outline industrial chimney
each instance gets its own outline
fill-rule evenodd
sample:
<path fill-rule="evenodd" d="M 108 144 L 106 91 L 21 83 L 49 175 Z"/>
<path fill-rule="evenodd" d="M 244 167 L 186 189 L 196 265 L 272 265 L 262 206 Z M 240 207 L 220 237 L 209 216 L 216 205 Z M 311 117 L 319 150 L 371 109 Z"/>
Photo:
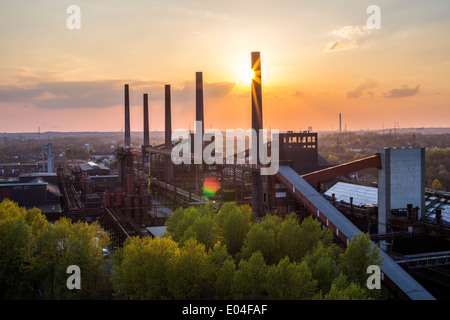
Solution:
<path fill-rule="evenodd" d="M 172 130 L 171 125 L 171 98 L 170 85 L 165 85 L 165 149 L 171 150 L 172 146 L 171 141 Z M 169 183 L 173 180 L 173 164 L 169 157 L 165 157 L 165 164 L 166 168 L 165 173 L 166 182 Z"/>
<path fill-rule="evenodd" d="M 204 133 L 204 112 L 203 89 L 203 79 L 202 72 L 196 72 L 196 122 L 194 130 L 195 132 L 194 137 L 195 141 L 194 146 L 194 153 L 198 155 L 203 153 L 204 145 L 203 137 Z M 203 163 L 199 161 L 199 163 L 196 167 L 196 190 L 200 193 L 202 188 L 203 182 Z M 201 128 L 197 127 L 200 123 Z"/>
<path fill-rule="evenodd" d="M 251 52 L 251 63 L 254 74 L 252 81 L 252 86 L 251 90 L 252 94 L 252 129 L 256 130 L 257 141 L 252 142 L 252 148 L 257 151 L 257 163 L 260 164 L 258 143 L 259 139 L 259 130 L 263 129 L 262 108 L 262 98 L 261 67 L 260 52 Z"/>
<path fill-rule="evenodd" d="M 167 149 L 171 149 L 171 136 L 172 132 L 171 123 L 171 92 L 170 85 L 165 85 L 165 148 Z"/>
<path fill-rule="evenodd" d="M 129 96 L 129 85 L 125 83 L 125 148 L 130 148 L 131 146 L 130 123 L 130 115 Z"/>
<path fill-rule="evenodd" d="M 143 122 L 143 144 L 145 147 L 149 146 L 149 124 L 148 105 L 148 95 L 146 92 L 143 96 Z"/>
<path fill-rule="evenodd" d="M 202 127 L 202 136 L 203 138 L 204 128 L 204 114 L 203 93 L 203 81 L 202 72 L 196 72 L 196 122 L 201 121 Z"/>
<path fill-rule="evenodd" d="M 259 139 L 264 137 L 261 137 L 258 130 L 263 129 L 262 108 L 262 96 L 261 67 L 260 52 L 251 52 L 251 64 L 254 75 L 252 82 L 251 92 L 252 100 L 252 128 L 256 133 L 256 141 L 252 141 L 252 152 L 256 151 L 256 163 L 260 165 L 259 146 Z M 251 205 L 252 209 L 256 214 L 257 216 L 261 216 L 264 212 L 262 179 L 260 174 L 256 172 L 252 172 L 252 201 Z"/>

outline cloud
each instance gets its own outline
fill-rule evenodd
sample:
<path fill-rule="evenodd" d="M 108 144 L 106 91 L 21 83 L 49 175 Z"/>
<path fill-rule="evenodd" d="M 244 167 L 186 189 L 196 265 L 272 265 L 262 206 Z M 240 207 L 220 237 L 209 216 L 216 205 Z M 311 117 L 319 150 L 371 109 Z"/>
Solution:
<path fill-rule="evenodd" d="M 205 97 L 222 97 L 227 95 L 231 93 L 234 88 L 237 84 L 237 82 L 233 81 L 221 81 L 223 82 L 218 82 L 210 83 L 206 82 L 204 85 Z"/>
<path fill-rule="evenodd" d="M 420 87 L 420 83 L 414 88 L 409 88 L 407 84 L 400 86 L 402 87 L 398 89 L 396 88 L 391 90 L 386 93 L 382 94 L 387 98 L 394 98 L 407 97 L 416 95 L 419 91 Z"/>
<path fill-rule="evenodd" d="M 90 81 L 80 82 L 76 81 L 58 82 L 40 82 L 31 86 L 22 87 L 18 86 L 4 86 L 0 87 L 0 102 L 25 103 L 39 108 L 50 109 L 87 108 L 103 108 L 123 103 L 123 84 L 127 82 L 112 80 L 107 81 Z"/>
<path fill-rule="evenodd" d="M 305 95 L 305 93 L 304 92 L 299 90 L 296 90 L 291 92 L 290 91 L 290 95 L 294 97 L 304 97 Z"/>
<path fill-rule="evenodd" d="M 366 79 L 364 82 L 359 85 L 352 91 L 348 91 L 347 94 L 347 98 L 351 99 L 358 98 L 365 92 L 371 96 L 373 97 L 373 92 L 371 91 L 366 91 L 367 89 L 371 89 L 376 87 L 378 86 L 376 82 L 370 79 Z"/>
<path fill-rule="evenodd" d="M 344 26 L 339 29 L 335 30 L 332 31 L 332 34 L 337 35 L 345 39 L 353 39 L 366 35 L 371 30 L 366 26 L 360 26 L 346 25 L 348 26 Z"/>
<path fill-rule="evenodd" d="M 59 96 L 53 93 L 49 92 L 43 92 L 43 93 L 36 97 L 34 99 L 38 101 L 41 100 L 47 100 L 60 99 L 64 99 L 69 97 L 67 95 L 63 95 Z"/>
<path fill-rule="evenodd" d="M 358 26 L 348 25 L 332 31 L 331 34 L 342 39 L 338 40 L 329 42 L 325 51 L 329 52 L 357 48 L 360 44 L 364 42 L 366 37 L 371 33 L 371 30 L 366 27 L 368 26 Z"/>
<path fill-rule="evenodd" d="M 332 51 L 336 51 L 350 49 L 358 47 L 356 41 L 343 41 L 339 40 L 334 42 L 329 43 L 328 47 L 327 47 L 326 51 L 330 52 Z"/>
<path fill-rule="evenodd" d="M 164 82 L 160 81 L 126 80 L 104 80 L 102 81 L 73 81 L 39 82 L 32 85 L 22 86 L 13 85 L 5 86 L 0 86 L 0 102 L 17 103 L 29 105 L 45 109 L 101 108 L 105 108 L 123 104 L 124 100 L 124 84 L 129 84 L 130 96 L 130 105 L 142 105 L 142 93 L 148 93 L 150 100 L 164 100 Z M 224 81 L 220 82 L 204 83 L 204 92 L 205 98 L 213 98 L 222 97 L 230 94 L 236 83 Z M 187 80 L 183 88 L 175 85 L 171 86 L 172 100 L 175 102 L 184 101 L 188 102 L 190 100 L 195 102 L 195 83 Z"/>

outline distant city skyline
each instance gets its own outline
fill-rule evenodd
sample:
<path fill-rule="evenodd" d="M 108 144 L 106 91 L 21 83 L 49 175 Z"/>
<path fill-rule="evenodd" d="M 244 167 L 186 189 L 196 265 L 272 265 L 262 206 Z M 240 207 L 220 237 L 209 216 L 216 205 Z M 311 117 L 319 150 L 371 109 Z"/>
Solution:
<path fill-rule="evenodd" d="M 164 130 L 164 84 L 172 84 L 172 128 L 192 129 L 195 118 L 195 72 L 203 71 L 205 126 L 219 129 L 251 127 L 250 56 L 252 51 L 261 51 L 262 71 L 264 127 L 290 130 L 339 131 L 339 114 L 342 113 L 342 130 L 354 131 L 362 129 L 378 130 L 396 127 L 450 127 L 450 37 L 450 4 L 447 0 L 417 1 L 412 0 L 344 1 L 327 0 L 321 1 L 206 1 L 200 0 L 140 1 L 126 2 L 113 0 L 106 3 L 100 2 L 35 0 L 32 6 L 23 1 L 3 2 L 0 6 L 0 71 L 0 132 L 37 132 L 39 127 L 41 131 L 121 131 L 123 127 L 123 84 L 130 84 L 131 131 L 142 131 L 142 94 L 149 93 L 150 131 Z M 67 9 L 72 4 L 79 5 L 81 14 L 81 30 L 71 30 L 66 27 Z M 370 5 L 380 6 L 381 29 L 370 30 L 365 23 L 370 15 L 366 11 Z"/>

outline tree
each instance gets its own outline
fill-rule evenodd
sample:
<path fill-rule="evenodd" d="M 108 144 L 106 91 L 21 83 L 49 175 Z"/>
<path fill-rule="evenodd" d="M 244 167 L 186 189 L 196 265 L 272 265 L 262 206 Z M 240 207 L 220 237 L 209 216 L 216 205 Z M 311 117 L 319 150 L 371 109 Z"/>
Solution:
<path fill-rule="evenodd" d="M 267 273 L 267 286 L 268 294 L 270 299 L 287 300 L 311 299 L 317 290 L 317 281 L 312 278 L 312 274 L 305 262 L 298 264 L 294 262 L 290 262 L 289 258 L 285 257 L 277 265 L 270 266 Z"/>
<path fill-rule="evenodd" d="M 226 247 L 219 242 L 216 242 L 213 248 L 209 249 L 207 256 L 207 264 L 205 270 L 205 276 L 209 282 L 204 284 L 204 289 L 202 293 L 202 297 L 209 299 L 214 298 L 216 289 L 217 281 L 222 267 L 227 260 L 231 260 L 232 258 L 228 253 Z M 230 284 L 233 279 L 230 280 Z"/>
<path fill-rule="evenodd" d="M 188 227 L 179 241 L 179 244 L 182 245 L 191 238 L 195 239 L 199 242 L 205 245 L 206 250 L 207 250 L 213 247 L 217 240 L 217 236 L 215 231 L 213 218 L 204 215 L 196 217 L 192 224 Z"/>
<path fill-rule="evenodd" d="M 102 246 L 109 244 L 109 235 L 96 223 L 89 225 L 85 223 L 72 223 L 66 219 L 60 219 L 54 224 L 49 223 L 37 208 L 27 210 L 8 200 L 4 200 L 0 205 L 0 268 L 0 297 L 6 299 L 32 299 L 36 298 L 49 299 L 90 298 L 96 297 L 102 284 L 101 280 L 103 276 L 101 268 L 103 261 Z M 82 270 L 81 290 L 69 290 L 66 285 L 67 276 L 67 268 L 71 265 L 77 265 Z"/>
<path fill-rule="evenodd" d="M 327 159 L 327 161 L 328 163 L 333 165 L 338 164 L 340 163 L 338 162 L 340 162 L 338 157 L 334 155 L 330 154 Z"/>
<path fill-rule="evenodd" d="M 304 233 L 305 229 L 301 229 L 297 216 L 294 211 L 286 216 L 284 220 L 281 224 L 278 234 L 279 257 L 283 257 L 288 256 L 291 260 L 296 262 L 300 262 L 303 257 L 306 253 L 305 246 L 303 242 L 303 238 L 302 233 Z"/>
<path fill-rule="evenodd" d="M 194 207 L 184 208 L 179 208 L 171 215 L 166 223 L 167 231 L 167 235 L 169 236 L 181 246 L 188 240 L 192 238 L 205 245 L 207 250 L 213 247 L 217 239 L 214 221 L 212 211 L 213 213 L 213 207 L 208 206 L 198 208 Z"/>
<path fill-rule="evenodd" d="M 204 288 L 213 281 L 209 277 L 212 273 L 208 271 L 209 263 L 208 263 L 204 245 L 191 238 L 185 242 L 184 246 L 179 250 L 170 258 L 167 271 L 168 285 L 168 290 L 171 298 L 179 300 L 184 299 L 199 299 Z"/>
<path fill-rule="evenodd" d="M 367 291 L 362 288 L 359 284 L 353 282 L 349 283 L 346 278 L 343 274 L 339 274 L 339 276 L 334 279 L 329 292 L 325 295 L 324 300 L 369 300 L 370 298 L 367 293 Z"/>
<path fill-rule="evenodd" d="M 116 251 L 113 255 L 112 263 L 113 267 L 113 275 L 111 279 L 112 285 L 115 292 L 115 297 L 123 299 L 162 299 L 169 298 L 167 271 L 169 267 L 169 262 L 179 251 L 178 244 L 170 238 L 133 237 L 125 242 L 123 248 Z"/>
<path fill-rule="evenodd" d="M 232 292 L 235 299 L 261 299 L 267 295 L 267 266 L 260 251 L 253 253 L 249 260 L 241 260 L 238 269 L 235 273 L 232 286 Z"/>
<path fill-rule="evenodd" d="M 235 263 L 231 257 L 228 257 L 223 263 L 220 268 L 218 272 L 217 277 L 215 284 L 216 299 L 232 299 L 232 290 L 233 280 L 235 275 L 236 269 Z"/>
<path fill-rule="evenodd" d="M 0 276 L 0 299 L 18 299 L 27 297 L 31 290 L 30 283 L 29 273 L 31 261 L 31 248 L 35 243 L 35 235 L 32 234 L 32 228 L 28 225 L 26 217 L 27 213 L 24 208 L 20 208 L 14 203 L 8 200 L 4 200 L 0 205 Z"/>
<path fill-rule="evenodd" d="M 171 236 L 174 241 L 179 242 L 183 238 L 184 234 L 189 227 L 193 224 L 196 218 L 200 217 L 200 213 L 198 211 L 195 207 L 184 208 L 180 207 L 180 208 L 176 209 L 169 218 L 166 223 L 166 230 L 167 234 Z"/>
<path fill-rule="evenodd" d="M 433 180 L 431 187 L 434 190 L 442 191 L 440 190 L 442 190 L 442 186 L 441 182 L 437 179 Z"/>
<path fill-rule="evenodd" d="M 381 265 L 382 261 L 382 258 L 380 254 L 380 250 L 376 245 L 372 244 L 368 234 L 364 233 L 355 236 L 351 239 L 345 251 L 341 253 L 339 258 L 340 262 L 339 269 L 350 281 L 365 287 L 368 276 L 366 272 L 368 266 L 373 265 Z"/>
<path fill-rule="evenodd" d="M 216 226 L 219 239 L 227 248 L 229 254 L 234 255 L 241 250 L 244 240 L 252 225 L 254 220 L 253 213 L 248 205 L 238 206 L 235 203 L 231 202 L 223 204 L 219 211 L 215 216 L 214 219 Z"/>
<path fill-rule="evenodd" d="M 303 260 L 311 271 L 314 279 L 317 280 L 318 289 L 323 293 L 328 292 L 331 286 L 332 281 L 336 277 L 337 273 L 337 263 L 339 252 L 339 248 L 335 246 L 325 246 L 321 241 L 314 248 L 314 250 L 306 255 Z"/>
<path fill-rule="evenodd" d="M 260 251 L 262 254 L 267 264 L 273 264 L 278 261 L 277 257 L 277 253 L 276 236 L 277 235 L 280 223 L 280 218 L 276 217 L 277 216 L 266 215 L 263 219 L 261 223 L 252 225 L 251 229 L 246 236 L 242 250 L 242 258 L 246 259 L 250 258 L 253 253 Z"/>
<path fill-rule="evenodd" d="M 38 236 L 34 250 L 34 255 L 35 271 L 39 274 L 38 278 L 42 280 L 40 285 L 41 291 L 43 296 L 53 299 L 70 299 L 91 298 L 95 297 L 99 288 L 102 284 L 102 266 L 104 259 L 102 248 L 110 243 L 109 235 L 100 226 L 97 222 L 89 224 L 82 222 L 73 223 L 64 217 L 52 224 L 48 223 L 45 228 Z M 82 290 L 68 290 L 66 285 L 67 273 L 67 268 L 73 264 L 79 267 L 82 273 L 81 283 L 82 285 Z"/>
<path fill-rule="evenodd" d="M 304 257 L 307 253 L 311 252 L 318 243 L 323 243 L 326 247 L 332 244 L 333 235 L 330 229 L 322 229 L 320 222 L 316 220 L 311 216 L 310 216 L 303 220 L 298 233 L 298 240 L 300 244 L 299 249 L 299 256 Z"/>

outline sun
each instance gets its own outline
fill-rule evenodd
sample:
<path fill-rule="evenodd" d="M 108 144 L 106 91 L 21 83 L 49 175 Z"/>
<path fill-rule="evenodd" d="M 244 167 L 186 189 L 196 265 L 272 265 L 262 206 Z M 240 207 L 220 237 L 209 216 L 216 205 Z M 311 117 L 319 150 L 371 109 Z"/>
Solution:
<path fill-rule="evenodd" d="M 255 74 L 251 67 L 248 65 L 244 65 L 239 68 L 239 81 L 245 84 L 251 84 L 253 77 L 254 79 Z"/>

